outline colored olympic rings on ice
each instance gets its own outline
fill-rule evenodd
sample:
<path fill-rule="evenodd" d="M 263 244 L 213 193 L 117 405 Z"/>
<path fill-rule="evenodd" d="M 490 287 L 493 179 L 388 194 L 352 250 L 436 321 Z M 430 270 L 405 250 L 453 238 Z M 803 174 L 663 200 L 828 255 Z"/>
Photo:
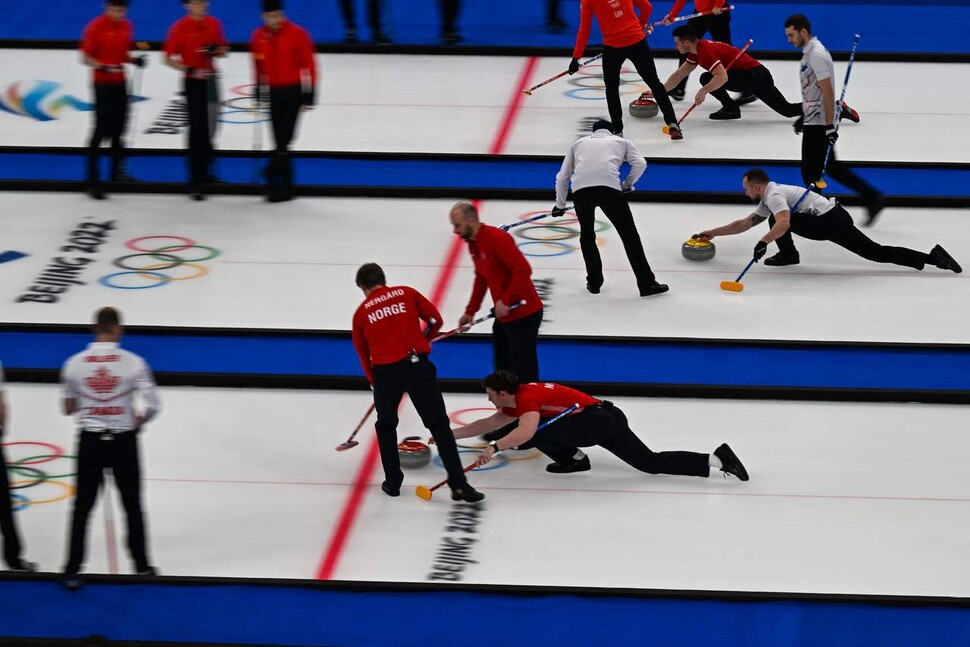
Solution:
<path fill-rule="evenodd" d="M 601 65 L 596 64 L 581 68 L 577 74 L 568 77 L 568 83 L 574 87 L 564 93 L 566 97 L 582 100 L 605 100 L 605 83 Z M 621 71 L 619 91 L 621 95 L 640 94 L 647 88 L 635 70 L 631 70 L 624 67 Z"/>
<path fill-rule="evenodd" d="M 62 459 L 77 460 L 74 456 L 66 455 L 61 447 L 48 443 L 32 441 L 3 443 L 4 449 L 20 446 L 33 446 L 42 448 L 43 453 L 35 454 L 12 460 L 7 463 L 8 478 L 10 482 L 11 496 L 14 511 L 21 511 L 33 505 L 62 502 L 75 494 L 75 485 L 58 479 L 74 478 L 76 471 L 48 470 L 49 463 Z M 49 492 L 48 484 L 57 488 L 53 493 Z"/>
<path fill-rule="evenodd" d="M 231 124 L 257 124 L 270 121 L 270 117 L 268 107 L 260 106 L 256 99 L 256 85 L 251 83 L 232 87 L 230 91 L 234 96 L 219 103 L 222 108 L 217 119 L 222 123 Z"/>
<path fill-rule="evenodd" d="M 560 218 L 546 219 L 510 230 L 513 235 L 526 241 L 516 243 L 524 255 L 534 257 L 551 257 L 567 255 L 581 248 L 578 244 L 571 241 L 579 239 L 580 234 L 579 221 L 575 218 Z M 597 220 L 594 223 L 594 229 L 597 233 L 609 230 L 610 224 Z M 521 215 L 519 220 L 526 220 L 535 215 L 547 212 L 537 211 Z M 596 237 L 597 247 L 605 244 L 604 238 Z M 574 216 L 574 212 L 566 212 Z"/>
<path fill-rule="evenodd" d="M 213 259 L 220 255 L 220 251 L 210 246 L 196 244 L 194 240 L 183 236 L 169 235 L 152 235 L 135 238 L 126 242 L 125 246 L 136 253 L 117 257 L 112 263 L 123 271 L 111 273 L 100 277 L 99 282 L 104 286 L 116 289 L 137 290 L 161 287 L 175 281 L 183 281 L 201 278 L 209 273 L 209 269 L 199 263 Z M 177 268 L 178 273 L 168 273 Z"/>

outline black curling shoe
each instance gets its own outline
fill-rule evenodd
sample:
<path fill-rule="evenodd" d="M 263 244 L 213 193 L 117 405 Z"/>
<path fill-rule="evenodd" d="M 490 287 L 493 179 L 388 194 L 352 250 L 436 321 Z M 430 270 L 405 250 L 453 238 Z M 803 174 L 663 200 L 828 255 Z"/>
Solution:
<path fill-rule="evenodd" d="M 461 501 L 471 503 L 476 503 L 485 499 L 485 495 L 479 492 L 466 483 L 464 486 L 451 489 L 451 498 L 455 501 Z"/>
<path fill-rule="evenodd" d="M 744 466 L 730 447 L 726 443 L 721 445 L 714 451 L 714 455 L 720 459 L 722 464 L 721 471 L 727 474 L 732 474 L 742 481 L 749 481 L 749 476 Z"/>

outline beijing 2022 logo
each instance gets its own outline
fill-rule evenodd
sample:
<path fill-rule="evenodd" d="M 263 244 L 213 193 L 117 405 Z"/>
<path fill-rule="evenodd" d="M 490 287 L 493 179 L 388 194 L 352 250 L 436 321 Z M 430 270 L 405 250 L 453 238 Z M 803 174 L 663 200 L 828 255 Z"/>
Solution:
<path fill-rule="evenodd" d="M 10 83 L 0 94 L 0 109 L 17 115 L 31 118 L 38 121 L 50 121 L 58 119 L 64 109 L 71 108 L 78 111 L 90 111 L 94 109 L 94 105 L 64 92 L 61 83 L 47 80 L 29 80 Z"/>

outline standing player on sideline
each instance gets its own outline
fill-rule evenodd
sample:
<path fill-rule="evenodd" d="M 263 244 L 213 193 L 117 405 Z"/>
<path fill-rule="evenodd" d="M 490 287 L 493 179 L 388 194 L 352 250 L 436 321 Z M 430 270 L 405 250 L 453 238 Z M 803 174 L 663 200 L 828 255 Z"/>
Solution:
<path fill-rule="evenodd" d="M 571 183 L 575 208 L 580 227 L 580 244 L 587 271 L 587 290 L 592 294 L 598 294 L 604 281 L 601 258 L 596 240 L 595 211 L 598 206 L 610 221 L 619 235 L 636 278 L 641 296 L 650 296 L 668 291 L 668 286 L 657 282 L 646 258 L 638 231 L 624 193 L 631 192 L 636 182 L 646 169 L 646 162 L 633 142 L 613 134 L 613 125 L 605 120 L 599 120 L 592 127 L 592 134 L 578 139 L 570 148 L 556 177 L 556 206 L 551 215 L 558 216 L 565 212 L 567 194 Z M 620 166 L 624 161 L 631 166 L 625 181 L 620 181 Z"/>
<path fill-rule="evenodd" d="M 694 4 L 698 13 L 703 13 L 708 15 L 697 16 L 688 20 L 686 25 L 692 28 L 699 38 L 710 32 L 712 40 L 730 45 L 732 41 L 730 28 L 731 16 L 731 11 L 723 8 L 730 3 L 725 0 L 695 0 Z M 674 99 L 678 101 L 684 100 L 689 71 L 668 94 Z M 663 24 L 670 26 L 678 15 L 685 5 L 687 0 L 676 0 L 669 13 L 664 17 Z M 740 104 L 746 104 L 755 101 L 756 97 L 752 93 L 743 93 L 735 100 Z M 687 56 L 681 51 L 679 65 L 683 65 Z"/>
<path fill-rule="evenodd" d="M 684 139 L 666 91 L 657 74 L 655 63 L 644 32 L 653 7 L 648 0 L 581 0 L 581 17 L 572 59 L 568 69 L 570 75 L 574 74 L 580 69 L 579 60 L 583 55 L 590 34 L 592 19 L 595 15 L 603 35 L 603 53 L 602 64 L 607 102 L 611 121 L 614 125 L 616 134 L 623 136 L 623 109 L 620 101 L 619 90 L 621 69 L 624 62 L 630 60 L 643 80 L 650 88 L 667 125 L 672 140 Z M 634 12 L 634 4 L 639 10 L 639 20 Z"/>
<path fill-rule="evenodd" d="M 502 439 L 490 442 L 478 459 L 479 464 L 486 464 L 497 452 L 516 447 L 532 439 L 535 447 L 555 461 L 546 467 L 547 472 L 559 474 L 591 470 L 589 458 L 580 448 L 599 445 L 635 468 L 646 473 L 709 477 L 711 466 L 747 482 L 749 477 L 743 465 L 727 444 L 722 444 L 711 454 L 682 451 L 653 452 L 632 431 L 623 412 L 611 403 L 559 384 L 547 383 L 521 383 L 508 371 L 499 371 L 486 377 L 483 382 L 489 400 L 498 410 L 495 414 L 455 430 L 455 439 L 468 438 L 517 421 L 514 431 Z M 580 404 L 579 409 L 541 430 L 537 429 L 542 418 L 549 419 L 563 412 L 574 404 Z"/>
<path fill-rule="evenodd" d="M 78 576 L 84 561 L 87 521 L 103 482 L 103 470 L 111 468 L 126 514 L 129 551 L 137 574 L 147 576 L 157 574 L 148 557 L 141 499 L 141 469 L 137 437 L 145 424 L 157 415 L 160 405 L 151 371 L 144 359 L 118 346 L 123 333 L 119 312 L 107 306 L 97 312 L 93 329 L 96 339 L 83 351 L 68 359 L 61 371 L 64 415 L 76 415 L 79 431 L 77 457 L 76 496 L 70 530 L 69 555 L 64 569 L 65 585 L 73 590 L 81 586 Z M 135 410 L 134 399 L 136 394 L 142 395 L 146 408 L 142 413 Z"/>
<path fill-rule="evenodd" d="M 833 147 L 826 172 L 833 178 L 861 195 L 866 202 L 868 213 L 867 224 L 871 224 L 885 205 L 884 196 L 837 159 L 834 146 L 838 136 L 835 124 L 836 93 L 834 83 L 834 62 L 829 52 L 819 40 L 811 34 L 811 24 L 804 15 L 796 14 L 785 20 L 785 31 L 789 42 L 796 47 L 801 48 L 803 53 L 800 65 L 800 76 L 802 92 L 803 118 L 797 121 L 794 127 L 796 133 L 802 132 L 801 171 L 804 184 L 808 186 L 820 180 L 828 147 Z M 797 261 L 797 257 L 788 257 L 781 254 L 765 261 L 765 265 L 787 265 Z M 849 109 L 849 118 L 853 121 L 859 121 L 858 113 Z"/>
<path fill-rule="evenodd" d="M 127 18 L 127 0 L 106 0 L 104 13 L 87 24 L 82 33 L 81 44 L 82 62 L 93 69 L 93 93 L 95 98 L 94 125 L 88 146 L 87 167 L 88 195 L 100 201 L 106 197 L 98 169 L 100 144 L 104 138 L 109 138 L 112 146 L 111 181 L 116 182 L 121 179 L 124 150 L 123 138 L 128 111 L 129 98 L 123 64 L 130 64 L 143 69 L 147 63 L 146 56 L 131 56 L 129 52 L 133 49 L 133 25 Z"/>
<path fill-rule="evenodd" d="M 9 480 L 2 445 L 0 445 L 0 536 L 3 542 L 3 555 L 8 568 L 13 571 L 34 572 L 38 570 L 38 564 L 28 561 L 21 558 L 22 545 L 13 513 Z M 4 391 L 4 376 L 2 366 L 0 364 L 0 442 L 2 442 L 5 430 L 7 415 L 7 410 Z"/>
<path fill-rule="evenodd" d="M 816 241 L 830 241 L 870 261 L 881 263 L 888 263 L 922 270 L 926 264 L 961 274 L 963 268 L 938 244 L 928 254 L 906 248 L 879 245 L 854 226 L 851 216 L 836 201 L 811 192 L 801 200 L 806 188 L 772 183 L 762 169 L 752 169 L 744 174 L 742 184 L 745 194 L 759 206 L 748 216 L 724 226 L 701 232 L 694 237 L 709 241 L 716 237 L 743 233 L 767 219 L 771 228 L 755 245 L 753 256 L 756 261 L 762 258 L 771 242 L 777 242 L 781 254 L 794 261 L 787 265 L 799 263 L 799 256 L 791 237 L 792 233 Z M 797 212 L 791 214 L 791 209 L 801 199 Z"/>
<path fill-rule="evenodd" d="M 684 79 L 699 65 L 707 71 L 702 74 L 700 80 L 702 86 L 695 95 L 694 103 L 700 105 L 709 93 L 722 104 L 722 108 L 708 116 L 713 120 L 729 120 L 741 118 L 739 103 L 728 94 L 728 90 L 749 94 L 761 100 L 776 112 L 786 117 L 800 117 L 802 113 L 801 103 L 789 103 L 776 87 L 770 71 L 746 52 L 739 54 L 740 50 L 728 44 L 707 40 L 699 40 L 695 31 L 690 26 L 681 26 L 672 31 L 676 50 L 687 58 L 665 82 L 665 88 L 673 88 Z M 725 68 L 734 60 L 729 70 Z"/>
<path fill-rule="evenodd" d="M 194 200 L 205 200 L 205 187 L 213 178 L 211 171 L 213 145 L 212 141 L 217 123 L 219 94 L 214 58 L 227 56 L 228 46 L 221 22 L 208 14 L 209 0 L 183 0 L 187 15 L 175 23 L 168 32 L 164 46 L 165 64 L 184 73 L 184 91 L 188 110 L 189 124 L 188 139 L 189 157 L 188 161 L 190 193 Z"/>
<path fill-rule="evenodd" d="M 284 14 L 281 0 L 263 0 L 262 26 L 253 31 L 251 39 L 257 99 L 261 103 L 266 100 L 267 88 L 275 147 L 274 155 L 265 173 L 268 186 L 267 202 L 287 201 L 293 199 L 293 174 L 289 146 L 295 134 L 297 121 L 301 108 L 310 108 L 314 105 L 317 74 L 313 44 L 309 33 L 303 28 L 287 20 Z"/>
<path fill-rule="evenodd" d="M 423 423 L 435 439 L 442 462 L 447 472 L 453 500 L 479 502 L 485 497 L 468 484 L 458 453 L 441 392 L 436 380 L 436 368 L 428 358 L 431 348 L 428 339 L 441 329 L 442 319 L 436 307 L 415 289 L 405 286 L 387 287 L 383 269 L 374 262 L 359 267 L 355 282 L 365 295 L 365 299 L 353 316 L 353 341 L 365 374 L 372 385 L 377 416 L 376 430 L 385 477 L 381 487 L 388 496 L 397 497 L 404 477 L 400 464 L 397 435 L 398 416 L 397 411 L 403 395 L 408 394 Z M 422 321 L 429 325 L 427 336 L 422 333 Z"/>

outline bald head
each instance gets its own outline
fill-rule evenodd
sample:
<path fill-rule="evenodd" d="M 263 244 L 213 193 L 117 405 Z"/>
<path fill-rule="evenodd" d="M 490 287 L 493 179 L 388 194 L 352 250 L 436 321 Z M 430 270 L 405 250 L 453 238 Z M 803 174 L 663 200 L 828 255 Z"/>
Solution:
<path fill-rule="evenodd" d="M 481 225 L 479 218 L 477 209 L 474 204 L 468 201 L 459 201 L 453 205 L 450 211 L 450 220 L 453 227 L 453 232 L 466 241 L 474 240 L 478 230 Z"/>

